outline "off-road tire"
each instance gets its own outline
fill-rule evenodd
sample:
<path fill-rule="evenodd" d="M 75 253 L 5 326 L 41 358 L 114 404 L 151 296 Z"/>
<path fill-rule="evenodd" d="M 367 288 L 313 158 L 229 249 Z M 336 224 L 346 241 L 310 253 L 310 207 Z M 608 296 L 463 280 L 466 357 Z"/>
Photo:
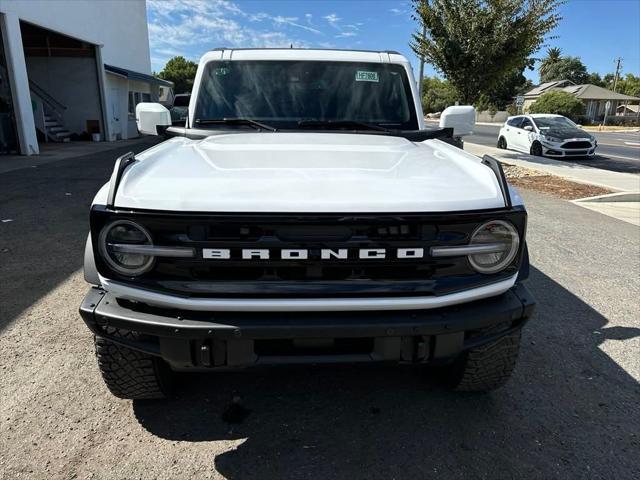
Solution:
<path fill-rule="evenodd" d="M 451 365 L 447 367 L 446 376 L 446 382 L 448 387 L 455 391 L 478 392 L 488 392 L 503 386 L 510 378 L 516 365 L 521 337 L 521 330 L 516 331 L 493 342 L 469 350 L 464 353 Z M 487 334 L 491 332 L 483 332 Z"/>
<path fill-rule="evenodd" d="M 104 381 L 111 393 L 119 398 L 136 400 L 145 399 L 159 399 L 164 398 L 170 393 L 173 382 L 173 374 L 167 364 L 159 358 L 121 345 L 101 337 L 94 337 L 95 348 L 98 365 Z M 135 340 L 138 336 L 133 332 L 112 329 L 109 333 L 126 339 Z"/>
<path fill-rule="evenodd" d="M 543 153 L 542 146 L 538 141 L 534 141 L 530 148 L 530 154 L 534 156 L 540 156 L 540 157 L 544 156 Z"/>
<path fill-rule="evenodd" d="M 500 136 L 497 143 L 497 148 L 502 149 L 507 149 L 507 144 L 506 139 L 502 136 Z"/>

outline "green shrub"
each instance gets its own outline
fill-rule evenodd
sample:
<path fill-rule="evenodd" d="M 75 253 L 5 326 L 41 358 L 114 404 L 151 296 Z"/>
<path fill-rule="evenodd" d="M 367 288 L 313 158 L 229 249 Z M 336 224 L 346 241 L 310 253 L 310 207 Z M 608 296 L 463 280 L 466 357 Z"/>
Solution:
<path fill-rule="evenodd" d="M 563 115 L 572 119 L 576 119 L 585 112 L 585 107 L 584 103 L 571 94 L 563 91 L 551 91 L 540 96 L 529 108 L 529 113 L 546 113 Z"/>
<path fill-rule="evenodd" d="M 449 106 L 454 105 L 458 98 L 458 96 L 455 90 L 448 81 L 440 79 L 436 77 L 424 77 L 423 82 L 423 95 L 422 100 L 423 112 L 426 113 L 440 112 Z"/>
<path fill-rule="evenodd" d="M 574 122 L 581 125 L 585 126 L 596 125 L 597 123 L 598 122 L 594 122 L 594 120 L 585 115 L 580 115 L 573 119 Z"/>
<path fill-rule="evenodd" d="M 509 104 L 508 106 L 507 104 L 506 111 L 508 112 L 509 116 L 513 116 L 518 115 L 518 108 L 514 105 L 516 104 Z"/>
<path fill-rule="evenodd" d="M 606 119 L 606 125 L 611 126 L 640 126 L 639 120 L 637 116 L 617 116 L 609 115 Z"/>

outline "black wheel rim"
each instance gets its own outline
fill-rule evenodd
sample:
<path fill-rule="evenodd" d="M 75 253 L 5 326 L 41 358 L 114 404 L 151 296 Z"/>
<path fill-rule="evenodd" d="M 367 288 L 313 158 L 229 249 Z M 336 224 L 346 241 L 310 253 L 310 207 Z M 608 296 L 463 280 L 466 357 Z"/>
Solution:
<path fill-rule="evenodd" d="M 538 144 L 534 144 L 533 147 L 533 155 L 536 156 L 541 156 L 542 154 L 542 150 L 540 145 Z"/>

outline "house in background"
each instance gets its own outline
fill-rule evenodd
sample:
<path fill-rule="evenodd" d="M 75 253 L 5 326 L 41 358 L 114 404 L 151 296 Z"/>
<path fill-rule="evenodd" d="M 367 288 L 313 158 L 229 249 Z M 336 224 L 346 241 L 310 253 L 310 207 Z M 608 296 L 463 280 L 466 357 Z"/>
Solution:
<path fill-rule="evenodd" d="M 529 108 L 541 95 L 550 91 L 565 91 L 575 96 L 585 104 L 585 113 L 586 117 L 593 121 L 602 120 L 605 114 L 607 100 L 611 102 L 607 115 L 615 115 L 619 106 L 631 106 L 640 102 L 640 98 L 619 93 L 591 84 L 587 84 L 577 85 L 568 80 L 557 80 L 559 81 L 547 82 L 539 85 L 530 91 L 524 94 L 524 101 L 523 108 L 526 113 Z"/>
<path fill-rule="evenodd" d="M 640 104 L 627 104 L 623 105 L 619 105 L 616 110 L 616 115 L 621 116 L 638 116 L 640 111 Z"/>
<path fill-rule="evenodd" d="M 68 140 L 74 138 L 88 138 L 91 133 L 99 133 L 102 140 L 113 141 L 138 136 L 135 121 L 135 105 L 142 101 L 158 101 L 160 86 L 171 87 L 172 83 L 151 76 L 151 69 L 145 0 L 120 1 L 108 0 L 86 2 L 68 0 L 0 1 L 0 153 L 38 154 L 40 142 Z"/>

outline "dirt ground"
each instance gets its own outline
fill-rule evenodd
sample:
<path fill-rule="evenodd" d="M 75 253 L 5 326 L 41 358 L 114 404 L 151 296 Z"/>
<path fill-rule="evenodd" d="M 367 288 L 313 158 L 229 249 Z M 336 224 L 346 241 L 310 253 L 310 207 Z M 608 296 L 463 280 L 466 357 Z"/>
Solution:
<path fill-rule="evenodd" d="M 515 165 L 503 164 L 503 168 L 510 183 L 516 187 L 551 195 L 562 199 L 571 200 L 613 193 L 611 190 L 604 188 L 570 181 L 556 176 L 543 174 L 537 170 L 529 169 Z"/>

